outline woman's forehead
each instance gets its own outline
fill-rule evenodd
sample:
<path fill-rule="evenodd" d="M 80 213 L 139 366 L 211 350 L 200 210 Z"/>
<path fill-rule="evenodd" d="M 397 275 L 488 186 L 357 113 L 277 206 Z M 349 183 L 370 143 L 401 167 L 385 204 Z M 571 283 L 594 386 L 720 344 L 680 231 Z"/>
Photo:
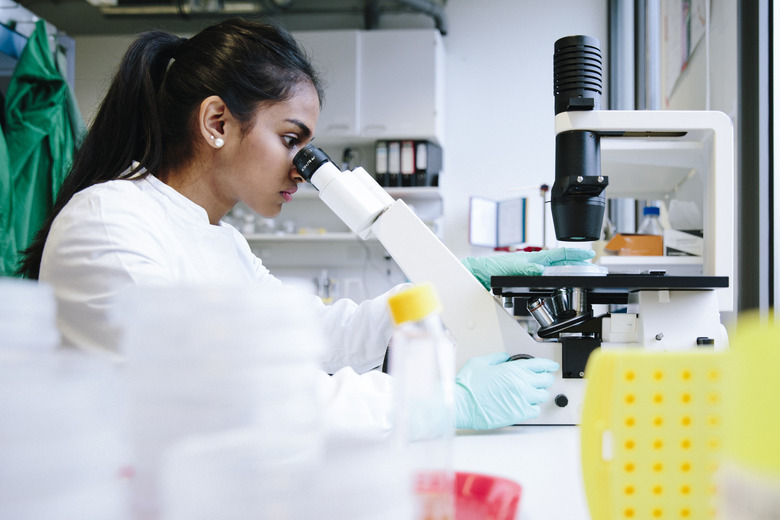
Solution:
<path fill-rule="evenodd" d="M 315 126 L 319 115 L 320 108 L 319 97 L 315 88 L 310 83 L 305 83 L 293 90 L 290 97 L 284 100 L 261 104 L 258 110 L 258 117 L 263 118 L 269 118 L 274 121 L 280 122 L 285 121 L 300 123 L 305 126 L 313 132 Z"/>

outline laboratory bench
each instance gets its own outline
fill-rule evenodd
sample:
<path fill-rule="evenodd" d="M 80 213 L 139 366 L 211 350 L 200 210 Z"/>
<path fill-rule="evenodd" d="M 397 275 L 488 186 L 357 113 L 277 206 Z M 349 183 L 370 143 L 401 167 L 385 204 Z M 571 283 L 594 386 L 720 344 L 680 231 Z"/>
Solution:
<path fill-rule="evenodd" d="M 549 520 L 553 519 L 590 520 L 581 473 L 579 426 L 557 426 L 521 425 L 483 432 L 463 430 L 458 431 L 454 443 L 453 465 L 456 471 L 486 474 L 510 479 L 520 484 L 522 488 L 517 520 Z"/>

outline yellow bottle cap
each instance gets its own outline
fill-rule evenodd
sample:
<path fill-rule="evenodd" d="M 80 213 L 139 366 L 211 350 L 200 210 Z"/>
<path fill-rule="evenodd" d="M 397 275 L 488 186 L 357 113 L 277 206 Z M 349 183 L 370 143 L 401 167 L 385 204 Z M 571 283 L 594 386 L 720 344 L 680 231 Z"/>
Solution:
<path fill-rule="evenodd" d="M 429 283 L 426 283 L 417 285 L 391 296 L 388 301 L 392 317 L 396 325 L 411 321 L 418 321 L 430 314 L 441 310 L 441 305 L 433 285 Z"/>

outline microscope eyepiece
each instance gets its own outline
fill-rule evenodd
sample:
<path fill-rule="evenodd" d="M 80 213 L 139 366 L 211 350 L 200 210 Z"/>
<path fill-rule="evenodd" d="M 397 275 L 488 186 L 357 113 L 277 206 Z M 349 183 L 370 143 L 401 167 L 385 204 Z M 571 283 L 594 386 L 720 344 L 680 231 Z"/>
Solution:
<path fill-rule="evenodd" d="M 309 143 L 297 153 L 293 159 L 293 164 L 301 175 L 307 182 L 311 182 L 311 178 L 320 166 L 327 162 L 332 162 L 328 155 L 321 149 Z"/>

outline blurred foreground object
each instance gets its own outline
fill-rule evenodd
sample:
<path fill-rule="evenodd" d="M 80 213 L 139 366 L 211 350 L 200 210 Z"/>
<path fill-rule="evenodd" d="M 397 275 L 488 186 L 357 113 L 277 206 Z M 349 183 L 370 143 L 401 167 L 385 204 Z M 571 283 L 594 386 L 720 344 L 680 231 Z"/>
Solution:
<path fill-rule="evenodd" d="M 602 520 L 668 518 L 697 520 L 716 517 L 713 502 L 715 492 L 714 477 L 720 458 L 723 434 L 723 408 L 725 353 L 708 349 L 667 352 L 627 350 L 598 350 L 591 355 L 585 372 L 589 382 L 585 395 L 581 433 L 581 450 L 584 485 L 592 519 Z"/>
<path fill-rule="evenodd" d="M 773 401 L 780 393 L 780 381 L 776 373 L 780 360 L 778 341 L 780 329 L 774 320 L 763 319 L 756 314 L 745 315 L 738 321 L 731 348 L 727 354 L 728 368 L 725 379 L 723 444 L 723 462 L 718 477 L 720 518 L 727 520 L 770 520 L 780 518 L 780 450 L 777 445 L 780 434 L 780 409 Z"/>
<path fill-rule="evenodd" d="M 412 481 L 412 492 L 416 498 L 415 520 L 451 520 L 454 515 L 454 474 L 452 468 L 452 445 L 454 434 L 454 388 L 455 368 L 454 345 L 443 325 L 440 314 L 441 305 L 433 285 L 419 284 L 390 297 L 388 303 L 396 327 L 389 348 L 390 372 L 394 379 L 395 407 L 395 419 L 394 432 L 402 455 L 409 465 Z"/>
<path fill-rule="evenodd" d="M 520 502 L 522 489 L 521 485 L 508 479 L 494 476 L 472 473 L 456 472 L 456 509 L 455 520 L 489 519 L 494 520 L 515 520 Z"/>
<path fill-rule="evenodd" d="M 314 483 L 322 456 L 322 425 L 316 384 L 325 340 L 309 298 L 295 290 L 250 285 L 243 287 L 149 287 L 127 292 L 117 311 L 123 329 L 122 352 L 127 358 L 123 373 L 128 397 L 127 424 L 133 467 L 131 496 L 134 513 L 138 518 L 171 520 L 240 519 L 250 510 L 259 517 L 312 518 L 311 504 L 297 499 L 301 488 Z"/>
<path fill-rule="evenodd" d="M 51 287 L 26 279 L 0 278 L 0 520 L 48 520 L 54 518 L 65 520 L 130 519 L 123 472 L 128 460 L 121 433 L 120 395 L 115 366 L 77 351 L 59 349 L 59 334 L 56 324 L 56 302 Z"/>

